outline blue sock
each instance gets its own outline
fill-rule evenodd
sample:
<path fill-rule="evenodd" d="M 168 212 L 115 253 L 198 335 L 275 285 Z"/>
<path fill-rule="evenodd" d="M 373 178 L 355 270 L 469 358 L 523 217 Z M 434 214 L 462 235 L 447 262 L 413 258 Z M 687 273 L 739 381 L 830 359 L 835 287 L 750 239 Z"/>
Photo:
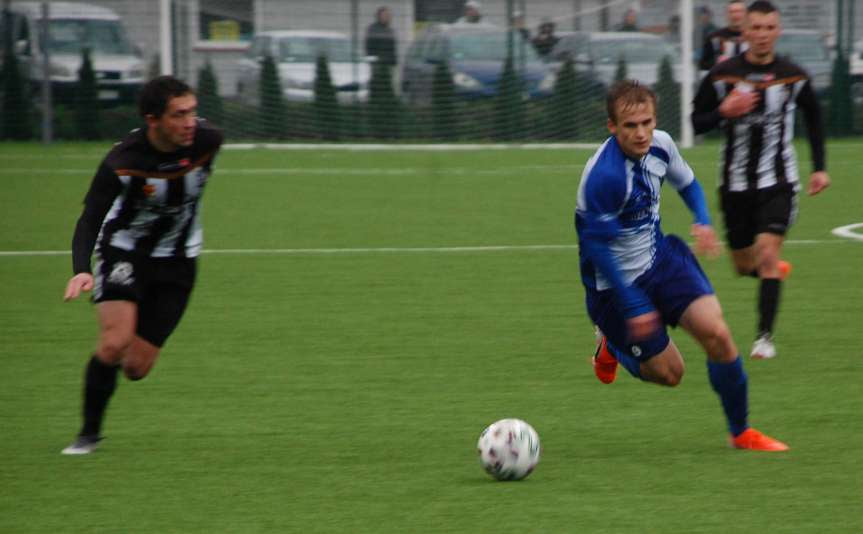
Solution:
<path fill-rule="evenodd" d="M 726 364 L 708 360 L 707 364 L 710 382 L 715 392 L 719 395 L 728 423 L 729 430 L 733 436 L 737 436 L 748 428 L 747 418 L 748 414 L 748 387 L 747 376 L 743 368 L 741 359 L 739 355 L 734 361 Z"/>
<path fill-rule="evenodd" d="M 636 359 L 613 346 L 606 338 L 606 345 L 608 350 L 627 371 L 633 376 L 637 378 L 642 379 L 640 372 L 640 362 Z"/>

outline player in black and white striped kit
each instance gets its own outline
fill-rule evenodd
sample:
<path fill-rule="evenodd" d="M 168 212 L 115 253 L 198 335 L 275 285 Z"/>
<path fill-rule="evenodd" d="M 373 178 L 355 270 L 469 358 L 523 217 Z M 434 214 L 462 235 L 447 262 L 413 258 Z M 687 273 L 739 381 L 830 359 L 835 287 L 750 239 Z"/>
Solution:
<path fill-rule="evenodd" d="M 709 70 L 717 64 L 743 53 L 749 47 L 743 36 L 743 25 L 745 21 L 747 11 L 745 1 L 734 0 L 729 2 L 726 9 L 727 26 L 710 33 L 705 37 L 698 66 L 702 70 Z"/>
<path fill-rule="evenodd" d="M 149 82 L 142 89 L 138 105 L 147 127 L 134 130 L 112 148 L 101 163 L 84 200 L 84 208 L 75 228 L 72 247 L 74 275 L 67 284 L 64 300 L 75 299 L 83 291 L 92 290 L 100 328 L 97 347 L 86 367 L 84 388 L 83 425 L 76 440 L 63 450 L 63 454 L 86 454 L 93 451 L 101 439 L 101 427 L 107 405 L 116 387 L 119 367 L 130 380 L 140 380 L 148 374 L 158 357 L 161 348 L 182 317 L 195 281 L 196 259 L 201 250 L 202 236 L 200 205 L 203 190 L 222 142 L 222 133 L 196 116 L 197 100 L 188 84 L 169 76 L 161 76 Z M 96 261 L 91 271 L 91 257 L 95 250 Z"/>
<path fill-rule="evenodd" d="M 780 14 L 771 2 L 759 0 L 748 6 L 744 32 L 750 47 L 745 53 L 716 65 L 703 80 L 695 97 L 692 117 L 695 133 L 703 133 L 715 127 L 722 127 L 724 134 L 720 175 L 720 198 L 726 229 L 726 235 L 736 270 L 741 275 L 749 275 L 760 279 L 758 332 L 750 355 L 755 358 L 772 358 L 777 354 L 772 337 L 779 301 L 781 281 L 790 271 L 790 264 L 779 259 L 784 238 L 796 216 L 797 206 L 796 194 L 801 189 L 793 143 L 795 110 L 800 107 L 805 117 L 813 164 L 807 191 L 812 196 L 830 186 L 830 179 L 825 170 L 824 138 L 818 101 L 807 73 L 789 60 L 776 56 L 774 46 L 781 32 Z"/>

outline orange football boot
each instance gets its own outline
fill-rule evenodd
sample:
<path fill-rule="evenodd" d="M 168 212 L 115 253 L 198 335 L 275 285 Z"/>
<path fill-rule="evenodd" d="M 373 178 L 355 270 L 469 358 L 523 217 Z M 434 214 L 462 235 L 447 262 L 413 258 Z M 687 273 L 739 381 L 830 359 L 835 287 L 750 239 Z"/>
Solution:
<path fill-rule="evenodd" d="M 597 348 L 594 356 L 592 360 L 594 370 L 596 377 L 603 383 L 607 385 L 615 381 L 618 364 L 618 362 L 608 350 L 606 337 L 603 335 L 597 344 Z"/>
<path fill-rule="evenodd" d="M 749 428 L 735 437 L 731 437 L 731 446 L 735 448 L 762 451 L 786 451 L 790 448 L 785 444 L 760 432 L 753 428 Z"/>
<path fill-rule="evenodd" d="M 786 279 L 791 273 L 792 269 L 792 265 L 790 262 L 783 260 L 779 260 L 778 264 L 779 272 L 780 270 L 780 275 L 779 279 L 782 280 Z"/>

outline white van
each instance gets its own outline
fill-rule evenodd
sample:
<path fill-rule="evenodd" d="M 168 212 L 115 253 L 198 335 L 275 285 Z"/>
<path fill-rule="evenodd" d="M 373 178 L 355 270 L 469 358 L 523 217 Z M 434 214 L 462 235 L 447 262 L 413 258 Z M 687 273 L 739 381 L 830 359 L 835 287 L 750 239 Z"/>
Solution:
<path fill-rule="evenodd" d="M 42 2 L 11 2 L 9 15 L 0 17 L 0 35 L 11 35 L 15 52 L 28 79 L 37 91 L 43 77 L 43 53 L 47 46 L 50 62 L 50 78 L 55 102 L 69 102 L 74 96 L 82 60 L 82 49 L 88 48 L 98 84 L 98 98 L 104 102 L 133 102 L 138 91 L 145 81 L 145 65 L 140 53 L 130 41 L 117 13 L 107 8 L 84 3 L 62 2 L 51 2 L 49 12 L 48 43 L 41 43 Z"/>

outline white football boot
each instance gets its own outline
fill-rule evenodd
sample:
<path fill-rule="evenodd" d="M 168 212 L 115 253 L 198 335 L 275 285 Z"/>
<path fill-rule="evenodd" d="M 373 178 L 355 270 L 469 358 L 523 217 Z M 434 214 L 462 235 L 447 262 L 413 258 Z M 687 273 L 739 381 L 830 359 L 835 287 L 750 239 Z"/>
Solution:
<path fill-rule="evenodd" d="M 754 341 L 750 355 L 751 358 L 756 359 L 768 359 L 776 357 L 776 349 L 771 336 L 767 334 L 763 334 Z"/>

